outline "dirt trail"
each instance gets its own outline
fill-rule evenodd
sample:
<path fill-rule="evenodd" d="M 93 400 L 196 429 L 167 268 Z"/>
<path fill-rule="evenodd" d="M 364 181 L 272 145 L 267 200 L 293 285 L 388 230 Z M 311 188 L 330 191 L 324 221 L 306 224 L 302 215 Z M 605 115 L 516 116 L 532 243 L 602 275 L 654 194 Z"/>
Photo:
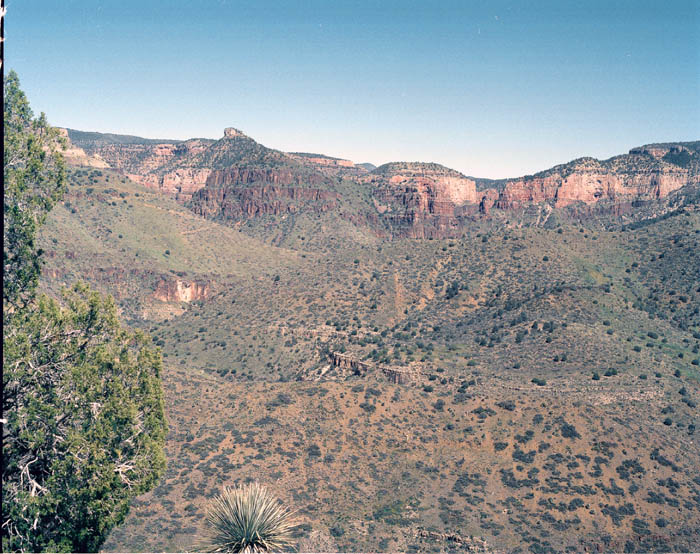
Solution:
<path fill-rule="evenodd" d="M 404 300 L 404 294 L 403 287 L 399 280 L 399 276 L 398 271 L 395 271 L 393 276 L 394 284 L 394 288 L 395 294 L 394 301 L 397 319 L 400 320 L 404 317 L 403 309 L 405 301 Z"/>

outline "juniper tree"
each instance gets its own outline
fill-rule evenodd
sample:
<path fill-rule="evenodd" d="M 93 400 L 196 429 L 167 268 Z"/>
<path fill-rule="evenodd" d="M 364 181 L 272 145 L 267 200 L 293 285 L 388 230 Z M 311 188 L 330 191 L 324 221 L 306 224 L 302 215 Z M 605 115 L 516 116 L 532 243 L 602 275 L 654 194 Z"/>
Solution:
<path fill-rule="evenodd" d="M 150 489 L 162 474 L 165 464 L 163 447 L 166 429 L 160 373 L 162 363 L 159 350 L 152 348 L 147 336 L 120 326 L 113 300 L 78 284 L 63 293 L 60 302 L 37 293 L 41 253 L 36 244 L 37 230 L 64 190 L 65 173 L 56 131 L 49 127 L 44 116 L 35 119 L 13 71 L 5 81 L 5 154 L 3 328 L 3 370 L 2 543 L 3 551 L 97 551 L 112 527 L 125 518 L 131 497 Z"/>

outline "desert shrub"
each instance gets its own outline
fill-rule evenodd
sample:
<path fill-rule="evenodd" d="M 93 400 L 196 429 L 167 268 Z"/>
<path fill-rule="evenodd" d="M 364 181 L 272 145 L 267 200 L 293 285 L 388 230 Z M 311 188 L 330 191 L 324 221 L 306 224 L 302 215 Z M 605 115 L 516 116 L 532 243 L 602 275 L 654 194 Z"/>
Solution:
<path fill-rule="evenodd" d="M 373 413 L 376 409 L 376 407 L 372 404 L 365 402 L 359 404 L 359 407 L 366 411 L 369 414 Z"/>
<path fill-rule="evenodd" d="M 657 462 L 662 466 L 669 467 L 674 471 L 678 471 L 680 469 L 674 463 L 666 458 L 660 453 L 658 448 L 654 448 L 650 455 L 650 459 Z"/>
<path fill-rule="evenodd" d="M 580 438 L 580 434 L 579 434 L 574 426 L 565 422 L 562 424 L 561 431 L 562 437 L 575 439 Z"/>
<path fill-rule="evenodd" d="M 631 475 L 643 475 L 645 472 L 645 470 L 640 464 L 637 460 L 628 459 L 623 461 L 616 469 L 617 472 L 622 479 L 628 480 Z"/>
<path fill-rule="evenodd" d="M 526 453 L 517 446 L 512 453 L 512 457 L 514 460 L 529 464 L 533 462 L 536 453 L 534 449 Z"/>
<path fill-rule="evenodd" d="M 472 413 L 476 414 L 479 419 L 487 419 L 485 418 L 496 414 L 496 412 L 490 408 L 481 406 L 472 411 Z"/>
<path fill-rule="evenodd" d="M 275 398 L 267 403 L 266 407 L 268 410 L 283 406 L 287 406 L 294 403 L 294 399 L 286 393 L 279 393 Z"/>

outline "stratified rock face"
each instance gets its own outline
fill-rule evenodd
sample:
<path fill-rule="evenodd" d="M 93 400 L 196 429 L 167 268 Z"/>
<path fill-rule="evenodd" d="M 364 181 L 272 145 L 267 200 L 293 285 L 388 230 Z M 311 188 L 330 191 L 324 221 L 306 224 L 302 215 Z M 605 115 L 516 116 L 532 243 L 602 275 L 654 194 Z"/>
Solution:
<path fill-rule="evenodd" d="M 160 175 L 153 173 L 143 175 L 135 173 L 128 173 L 127 176 L 132 180 L 150 188 L 156 189 L 164 193 L 174 195 L 179 199 L 186 200 L 192 197 L 195 192 L 205 186 L 207 180 L 212 170 L 207 169 L 183 168 L 174 170 Z"/>
<path fill-rule="evenodd" d="M 479 211 L 481 214 L 488 215 L 498 200 L 499 194 L 497 190 L 493 189 L 487 189 L 482 192 L 480 201 L 479 206 Z"/>
<path fill-rule="evenodd" d="M 416 377 L 416 372 L 406 368 L 379 366 L 361 361 L 350 355 L 338 352 L 331 352 L 329 355 L 330 364 L 335 376 L 347 377 L 351 375 L 366 375 L 371 372 L 376 371 L 381 371 L 389 382 L 396 384 L 407 384 L 413 382 Z"/>
<path fill-rule="evenodd" d="M 187 281 L 167 277 L 163 277 L 157 284 L 153 296 L 158 300 L 165 302 L 188 302 L 204 300 L 209 297 L 211 290 L 211 286 L 209 282 L 195 281 Z"/>
<path fill-rule="evenodd" d="M 368 169 L 361 165 L 357 165 L 349 160 L 331 157 L 320 154 L 304 153 L 286 153 L 291 159 L 308 167 L 317 172 L 329 177 L 350 178 L 354 178 L 368 174 Z"/>
<path fill-rule="evenodd" d="M 595 204 L 601 201 L 622 202 L 663 198 L 673 191 L 691 182 L 686 170 L 670 170 L 641 174 L 614 174 L 598 171 L 573 173 L 565 177 L 559 174 L 538 178 L 509 181 L 495 204 L 499 209 L 511 209 L 523 207 L 527 204 L 551 201 L 554 207 L 565 207 L 577 202 L 588 204 Z"/>
<path fill-rule="evenodd" d="M 345 375 L 364 375 L 373 370 L 375 366 L 358 360 L 349 355 L 338 352 L 332 352 L 329 356 L 332 367 L 339 371 L 340 374 Z"/>
<path fill-rule="evenodd" d="M 305 184 L 311 186 L 315 186 L 319 185 L 325 181 L 322 175 L 310 173 L 302 173 L 293 169 L 282 168 L 278 169 L 264 168 L 252 166 L 253 167 L 232 167 L 227 169 L 211 171 L 205 183 L 209 186 L 242 185 L 257 183 L 262 183 L 274 185 L 283 185 L 288 186 Z"/>
<path fill-rule="evenodd" d="M 197 190 L 203 187 L 211 170 L 207 168 L 192 167 L 192 161 L 209 147 L 209 141 L 194 139 L 182 143 L 109 145 L 100 149 L 102 154 L 112 167 L 124 173 L 132 180 L 150 188 L 157 189 L 164 193 L 171 194 L 187 199 Z"/>
<path fill-rule="evenodd" d="M 199 190 L 193 195 L 190 207 L 197 214 L 209 218 L 220 218 L 233 221 L 266 215 L 281 215 L 306 211 L 320 213 L 332 210 L 337 206 L 338 196 L 335 192 L 314 188 L 310 188 L 264 185 L 247 187 L 237 186 L 208 186 Z"/>
<path fill-rule="evenodd" d="M 654 200 L 664 198 L 670 193 L 686 185 L 698 183 L 700 175 L 691 162 L 685 168 L 667 161 L 669 155 L 678 156 L 687 151 L 688 160 L 692 161 L 693 152 L 678 146 L 669 146 L 664 148 L 660 147 L 632 149 L 628 155 L 620 156 L 602 162 L 591 158 L 576 160 L 534 176 L 508 181 L 500 194 L 495 206 L 503 210 L 517 209 L 533 203 L 550 202 L 553 207 L 564 208 L 579 203 L 591 206 L 603 202 L 614 212 L 616 206 L 629 205 L 637 201 Z"/>
<path fill-rule="evenodd" d="M 236 166 L 225 169 L 211 171 L 206 181 L 206 186 L 195 192 L 189 204 L 194 213 L 210 218 L 219 218 L 236 221 L 247 218 L 268 215 L 281 215 L 306 211 L 321 213 L 334 209 L 338 205 L 339 195 L 325 187 L 328 183 L 327 178 L 320 174 L 306 171 L 302 168 L 293 165 L 289 167 L 270 168 L 255 166 Z"/>
<path fill-rule="evenodd" d="M 372 185 L 374 203 L 378 211 L 399 236 L 408 236 L 414 238 L 441 237 L 453 235 L 460 225 L 460 218 L 466 214 L 475 213 L 478 209 L 479 198 L 474 181 L 455 171 L 437 164 L 427 163 L 392 163 L 383 165 L 372 172 L 366 179 Z"/>
<path fill-rule="evenodd" d="M 304 153 L 287 153 L 291 158 L 300 161 L 326 167 L 334 167 L 351 168 L 356 167 L 352 161 L 344 159 L 336 158 L 318 154 Z"/>
<path fill-rule="evenodd" d="M 239 130 L 233 127 L 228 127 L 224 129 L 224 137 L 227 138 L 241 137 L 245 137 L 246 135 Z"/>

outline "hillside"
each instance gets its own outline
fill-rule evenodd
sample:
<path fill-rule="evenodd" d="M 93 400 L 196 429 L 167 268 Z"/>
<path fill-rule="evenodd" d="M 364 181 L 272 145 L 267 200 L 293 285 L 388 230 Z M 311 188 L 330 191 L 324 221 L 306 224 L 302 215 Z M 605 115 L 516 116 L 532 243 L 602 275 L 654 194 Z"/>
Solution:
<path fill-rule="evenodd" d="M 110 169 L 73 168 L 66 200 L 52 212 L 40 239 L 48 257 L 42 286 L 51 292 L 79 277 L 114 295 L 128 321 L 149 331 L 163 350 L 170 422 L 168 474 L 158 489 L 136 501 L 125 525 L 112 535 L 105 548 L 111 551 L 182 551 L 192 547 L 201 529 L 203 504 L 223 485 L 258 478 L 300 511 L 304 521 L 299 540 L 318 530 L 341 550 L 432 551 L 478 548 L 541 552 L 571 549 L 697 551 L 700 526 L 700 483 L 697 478 L 697 402 L 700 395 L 700 214 L 697 187 L 685 186 L 656 203 L 634 206 L 639 219 L 602 215 L 575 223 L 555 206 L 544 223 L 524 209 L 520 220 L 470 214 L 460 219 L 459 237 L 411 239 L 369 215 L 375 199 L 371 179 L 422 182 L 428 188 L 444 177 L 470 181 L 442 167 L 406 164 L 382 169 L 357 181 L 309 171 L 299 184 L 243 183 L 241 177 L 203 187 L 188 202 L 133 181 Z M 229 213 L 197 215 L 196 204 L 217 187 L 234 194 Z M 275 213 L 247 213 L 240 190 L 263 190 L 256 205 L 278 206 Z M 328 210 L 314 208 L 332 200 L 277 191 L 273 188 L 335 193 Z"/>

